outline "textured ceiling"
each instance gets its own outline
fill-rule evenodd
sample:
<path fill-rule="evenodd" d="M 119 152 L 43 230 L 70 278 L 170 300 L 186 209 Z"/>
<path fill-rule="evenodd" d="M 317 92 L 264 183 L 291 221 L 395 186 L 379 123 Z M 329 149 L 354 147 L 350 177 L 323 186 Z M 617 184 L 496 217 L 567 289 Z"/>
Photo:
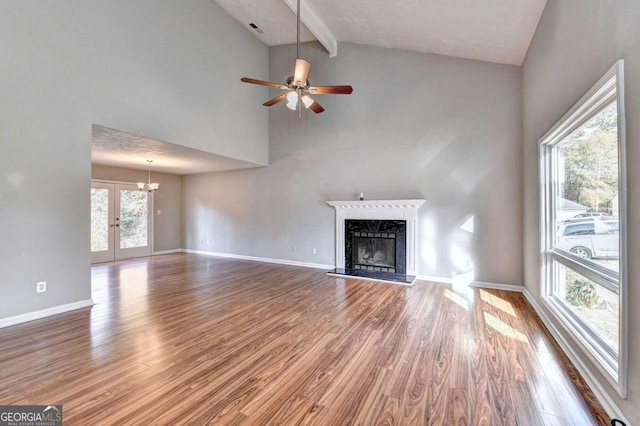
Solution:
<path fill-rule="evenodd" d="M 100 126 L 95 124 L 92 131 L 93 135 L 92 150 L 92 163 L 96 164 L 134 169 L 147 170 L 148 166 L 146 160 L 153 160 L 151 171 L 182 175 L 255 167 L 255 164 L 233 159 L 186 147 Z"/>
<path fill-rule="evenodd" d="M 394 2 L 387 0 L 302 0 L 326 26 L 338 41 L 432 53 L 499 63 L 521 65 L 547 0 L 407 0 Z M 216 0 L 224 9 L 269 46 L 283 44 L 295 43 L 296 34 L 295 15 L 283 0 Z M 259 26 L 265 34 L 258 34 L 247 26 L 252 22 Z M 309 40 L 309 33 L 305 31 L 301 37 L 303 41 Z"/>
<path fill-rule="evenodd" d="M 271 46 L 294 43 L 296 42 L 296 16 L 283 0 L 263 0 L 259 1 L 237 0 L 216 0 L 217 3 L 224 8 L 227 13 L 235 18 L 250 31 L 260 38 L 266 45 Z M 301 42 L 315 41 L 316 39 L 304 25 L 301 25 Z M 250 22 L 256 25 L 263 31 L 263 35 L 257 32 L 249 26 Z"/>

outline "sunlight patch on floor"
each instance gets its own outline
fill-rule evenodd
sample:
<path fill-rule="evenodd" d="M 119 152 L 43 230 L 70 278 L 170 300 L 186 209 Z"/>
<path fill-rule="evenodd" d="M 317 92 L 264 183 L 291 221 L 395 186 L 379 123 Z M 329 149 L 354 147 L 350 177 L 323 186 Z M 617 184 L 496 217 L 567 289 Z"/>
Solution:
<path fill-rule="evenodd" d="M 479 290 L 481 300 L 493 306 L 514 317 L 518 317 L 511 303 L 507 302 L 501 298 L 494 295 L 484 290 Z"/>
<path fill-rule="evenodd" d="M 486 324 L 500 333 L 505 336 L 525 343 L 529 343 L 528 338 L 522 333 L 516 330 L 509 325 L 492 315 L 486 312 L 485 311 L 484 317 Z"/>
<path fill-rule="evenodd" d="M 459 306 L 468 311 L 469 309 L 469 301 L 457 294 L 448 289 L 445 289 L 444 294 L 444 296 L 455 303 Z"/>

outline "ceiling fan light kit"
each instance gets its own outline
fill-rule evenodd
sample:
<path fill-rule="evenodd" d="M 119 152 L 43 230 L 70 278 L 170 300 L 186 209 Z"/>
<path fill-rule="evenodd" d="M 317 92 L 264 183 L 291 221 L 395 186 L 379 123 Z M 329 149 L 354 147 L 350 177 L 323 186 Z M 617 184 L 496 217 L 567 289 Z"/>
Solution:
<path fill-rule="evenodd" d="M 351 94 L 354 89 L 350 86 L 321 86 L 315 87 L 311 86 L 307 78 L 310 68 L 310 62 L 300 58 L 300 0 L 297 0 L 297 56 L 293 76 L 288 78 L 285 85 L 243 77 L 240 81 L 248 83 L 260 85 L 287 91 L 287 93 L 278 96 L 262 104 L 269 107 L 286 100 L 286 106 L 288 109 L 301 111 L 302 107 L 306 109 L 310 109 L 316 113 L 321 113 L 325 109 L 309 95 L 332 94 Z"/>

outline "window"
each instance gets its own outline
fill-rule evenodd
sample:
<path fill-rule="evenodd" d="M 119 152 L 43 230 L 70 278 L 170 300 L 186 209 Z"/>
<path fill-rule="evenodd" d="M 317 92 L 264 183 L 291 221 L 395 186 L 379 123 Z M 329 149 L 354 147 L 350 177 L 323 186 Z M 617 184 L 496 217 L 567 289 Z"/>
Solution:
<path fill-rule="evenodd" d="M 541 284 L 542 298 L 552 312 L 609 380 L 622 397 L 626 397 L 626 196 L 623 85 L 623 62 L 619 61 L 540 141 L 541 210 L 541 242 L 542 264 Z"/>

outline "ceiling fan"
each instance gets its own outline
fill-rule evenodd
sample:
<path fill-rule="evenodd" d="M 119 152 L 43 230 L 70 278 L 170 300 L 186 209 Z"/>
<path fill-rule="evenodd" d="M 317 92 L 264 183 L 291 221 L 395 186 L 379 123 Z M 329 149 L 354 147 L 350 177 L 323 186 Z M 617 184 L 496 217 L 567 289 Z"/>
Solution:
<path fill-rule="evenodd" d="M 305 60 L 300 58 L 300 0 L 297 0 L 297 50 L 296 61 L 293 75 L 287 79 L 285 84 L 274 83 L 245 77 L 241 78 L 242 82 L 265 86 L 287 91 L 287 93 L 284 93 L 262 104 L 268 107 L 286 100 L 288 109 L 301 111 L 301 105 L 317 113 L 323 112 L 324 108 L 309 95 L 340 94 L 350 94 L 354 91 L 350 85 L 340 86 L 311 86 L 307 78 L 311 64 Z"/>

